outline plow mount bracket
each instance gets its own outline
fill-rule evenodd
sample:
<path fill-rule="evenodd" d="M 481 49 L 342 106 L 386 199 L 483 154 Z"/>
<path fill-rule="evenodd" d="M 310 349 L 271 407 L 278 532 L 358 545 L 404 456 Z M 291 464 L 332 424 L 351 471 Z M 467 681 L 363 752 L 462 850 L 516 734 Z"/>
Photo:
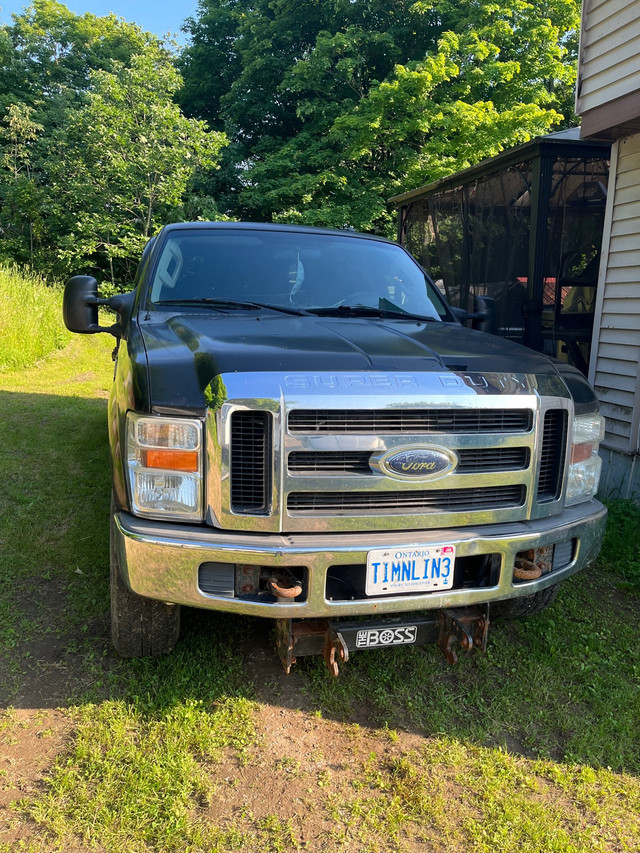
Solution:
<path fill-rule="evenodd" d="M 411 613 L 385 619 L 344 621 L 279 619 L 276 623 L 277 648 L 285 672 L 289 674 L 298 657 L 313 655 L 323 655 L 330 674 L 337 677 L 340 664 L 348 662 L 350 651 L 409 645 L 437 644 L 449 664 L 458 663 L 457 646 L 468 652 L 474 649 L 486 652 L 489 621 L 489 605 L 480 606 L 433 611 L 426 615 L 422 613 Z"/>
<path fill-rule="evenodd" d="M 488 612 L 488 604 L 485 611 L 480 608 L 463 608 L 443 610 L 438 612 L 439 632 L 437 643 L 448 663 L 453 665 L 459 662 L 455 646 L 459 645 L 466 651 L 471 651 L 474 647 L 481 651 L 486 653 L 489 623 Z"/>

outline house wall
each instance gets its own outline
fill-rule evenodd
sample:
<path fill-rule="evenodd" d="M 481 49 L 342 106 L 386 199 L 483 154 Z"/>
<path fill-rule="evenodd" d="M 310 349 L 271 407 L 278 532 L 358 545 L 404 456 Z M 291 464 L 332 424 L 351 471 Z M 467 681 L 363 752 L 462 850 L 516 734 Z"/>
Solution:
<path fill-rule="evenodd" d="M 640 11 L 637 0 L 583 0 L 580 54 L 580 76 L 577 97 L 577 112 L 583 115 L 587 112 L 640 89 L 640 60 L 638 54 L 638 40 L 640 36 Z"/>
<path fill-rule="evenodd" d="M 594 327 L 600 331 L 594 338 L 591 355 L 590 379 L 600 399 L 602 411 L 606 418 L 607 430 L 603 448 L 605 468 L 601 490 L 603 494 L 640 497 L 640 378 L 640 134 L 617 141 L 613 146 L 610 184 L 605 221 L 599 285 Z"/>

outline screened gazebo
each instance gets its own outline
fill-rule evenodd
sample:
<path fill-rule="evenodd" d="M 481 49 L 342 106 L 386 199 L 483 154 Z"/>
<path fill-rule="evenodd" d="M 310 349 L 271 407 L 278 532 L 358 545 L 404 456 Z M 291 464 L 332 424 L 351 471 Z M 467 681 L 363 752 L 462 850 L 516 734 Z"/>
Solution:
<path fill-rule="evenodd" d="M 499 314 L 499 334 L 572 364 L 587 374 L 607 192 L 610 146 L 606 143 L 579 139 L 579 127 L 541 137 L 457 174 L 391 199 L 399 209 L 398 240 L 420 261 L 445 294 L 450 304 L 472 311 L 477 296 L 496 298 Z"/>

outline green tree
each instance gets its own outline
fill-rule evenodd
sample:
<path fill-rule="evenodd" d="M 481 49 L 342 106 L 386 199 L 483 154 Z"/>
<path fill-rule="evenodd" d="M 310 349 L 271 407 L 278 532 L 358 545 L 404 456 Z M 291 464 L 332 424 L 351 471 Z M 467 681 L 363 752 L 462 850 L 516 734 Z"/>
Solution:
<path fill-rule="evenodd" d="M 128 277 L 148 236 L 166 220 L 184 216 L 217 215 L 214 201 L 190 186 L 199 168 L 213 174 L 224 139 L 219 133 L 209 133 L 201 120 L 185 118 L 173 98 L 181 85 L 172 50 L 154 36 L 114 16 L 75 15 L 55 0 L 36 0 L 8 26 L 0 26 L 0 118 L 0 172 L 0 254 L 10 260 L 30 263 L 42 273 L 58 275 L 84 268 L 107 272 L 113 280 L 121 274 Z"/>
<path fill-rule="evenodd" d="M 0 116 L 4 116 L 0 133 L 0 226 L 3 238 L 0 247 L 0 253 L 5 259 L 30 264 L 45 273 L 55 269 L 55 249 L 63 235 L 55 229 L 61 224 L 51 213 L 51 207 L 57 205 L 57 189 L 50 175 L 52 152 L 65 147 L 61 143 L 72 115 L 85 104 L 92 69 L 110 69 L 115 61 L 129 65 L 132 57 L 151 44 L 160 44 L 157 38 L 111 15 L 102 19 L 89 14 L 77 16 L 55 0 L 36 0 L 20 15 L 14 15 L 12 25 L 0 26 Z"/>
<path fill-rule="evenodd" d="M 210 132 L 203 121 L 186 118 L 172 98 L 180 84 L 180 76 L 166 52 L 153 44 L 131 59 L 130 67 L 114 62 L 111 71 L 100 70 L 91 72 L 86 105 L 72 115 L 48 166 L 57 200 L 52 210 L 62 235 L 57 255 L 64 266 L 84 264 L 108 268 L 115 284 L 115 262 L 130 278 L 133 264 L 150 236 L 169 218 L 177 218 L 191 180 L 198 169 L 213 169 L 225 140 L 223 133 Z"/>
<path fill-rule="evenodd" d="M 36 118 L 47 129 L 63 122 L 66 109 L 82 103 L 92 70 L 109 70 L 114 60 L 128 65 L 133 56 L 150 44 L 160 44 L 156 37 L 112 15 L 100 18 L 90 14 L 76 15 L 56 0 L 34 0 L 21 15 L 13 15 L 13 25 L 0 27 L 0 107 L 3 114 L 11 103 L 22 102 L 36 109 Z"/>
<path fill-rule="evenodd" d="M 215 194 L 223 207 L 239 217 L 264 217 L 241 191 L 251 179 L 251 166 L 310 126 L 322 133 L 329 118 L 335 117 L 363 96 L 374 79 L 383 79 L 403 57 L 420 58 L 434 26 L 426 17 L 413 11 L 414 0 L 313 0 L 304 3 L 288 0 L 200 0 L 199 15 L 186 21 L 192 40 L 178 61 L 186 84 L 178 98 L 186 113 L 208 119 L 214 127 L 226 130 L 231 143 L 223 155 L 220 171 L 208 182 L 207 191 Z M 325 120 L 316 124 L 313 117 Z"/>
<path fill-rule="evenodd" d="M 34 144 L 44 127 L 33 120 L 34 108 L 18 103 L 9 106 L 0 129 L 0 143 L 3 152 L 0 161 L 0 225 L 3 231 L 1 255 L 5 260 L 21 263 L 32 263 L 34 258 L 34 244 L 42 229 L 41 206 L 42 193 L 34 179 L 32 158 Z"/>
<path fill-rule="evenodd" d="M 251 6 L 219 0 L 201 0 L 201 19 L 191 22 L 194 41 L 182 59 L 187 85 L 182 94 L 186 108 L 194 84 L 202 95 L 211 83 L 204 72 L 207 57 L 214 67 L 228 59 L 228 77 L 216 80 L 215 105 L 232 142 L 228 154 L 236 154 L 236 172 L 230 163 L 226 173 L 240 191 L 226 195 L 231 211 L 263 219 L 291 219 L 312 224 L 343 225 L 390 231 L 392 217 L 385 201 L 391 194 L 435 179 L 572 120 L 571 98 L 575 77 L 579 0 L 551 0 L 543 5 L 532 0 L 417 0 L 336 0 L 306 4 L 257 0 Z M 198 24 L 206 22 L 207 31 L 232 8 L 234 18 L 223 39 L 206 41 Z M 191 62 L 197 54 L 200 80 L 195 84 Z"/>

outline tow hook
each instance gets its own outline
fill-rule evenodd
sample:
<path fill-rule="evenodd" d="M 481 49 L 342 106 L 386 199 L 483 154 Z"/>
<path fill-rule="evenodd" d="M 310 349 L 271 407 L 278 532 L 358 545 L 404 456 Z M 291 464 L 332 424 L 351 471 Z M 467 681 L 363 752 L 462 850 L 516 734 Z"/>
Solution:
<path fill-rule="evenodd" d="M 274 576 L 268 578 L 267 585 L 269 590 L 276 598 L 279 603 L 289 603 L 302 593 L 302 586 L 298 579 L 292 576 L 284 575 Z"/>
<path fill-rule="evenodd" d="M 516 580 L 533 580 L 551 572 L 553 567 L 553 546 L 546 546 L 519 552 L 516 556 L 513 575 Z"/>
<path fill-rule="evenodd" d="M 349 651 L 343 637 L 340 632 L 334 630 L 333 626 L 329 623 L 325 638 L 324 656 L 327 667 L 331 676 L 336 677 L 339 675 L 339 668 L 336 656 L 340 662 L 345 663 L 349 660 Z"/>

